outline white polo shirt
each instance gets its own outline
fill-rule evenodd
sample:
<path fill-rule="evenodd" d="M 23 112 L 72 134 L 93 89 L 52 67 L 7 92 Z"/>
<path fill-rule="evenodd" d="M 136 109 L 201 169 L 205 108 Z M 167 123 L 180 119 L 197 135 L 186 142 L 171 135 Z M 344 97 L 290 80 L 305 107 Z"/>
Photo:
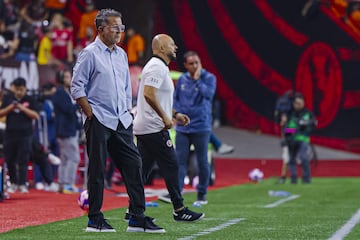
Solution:
<path fill-rule="evenodd" d="M 135 116 L 133 129 L 135 135 L 140 135 L 160 132 L 164 128 L 164 124 L 160 116 L 156 112 L 146 101 L 144 97 L 144 86 L 151 86 L 157 89 L 157 99 L 160 105 L 169 118 L 170 119 L 172 118 L 173 98 L 174 87 L 173 82 L 170 76 L 170 72 L 168 67 L 163 60 L 157 57 L 152 57 L 144 67 L 142 73 L 139 89 L 137 101 L 137 111 Z"/>

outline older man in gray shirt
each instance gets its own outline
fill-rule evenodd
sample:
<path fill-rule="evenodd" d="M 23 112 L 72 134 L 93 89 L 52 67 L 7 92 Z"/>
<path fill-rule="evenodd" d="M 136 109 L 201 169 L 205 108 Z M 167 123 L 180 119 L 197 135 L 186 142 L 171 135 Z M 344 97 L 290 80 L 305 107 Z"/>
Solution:
<path fill-rule="evenodd" d="M 153 219 L 144 215 L 145 205 L 144 189 L 141 174 L 142 168 L 140 155 L 133 141 L 133 131 L 132 124 L 133 118 L 130 112 L 132 96 L 127 57 L 125 52 L 117 45 L 125 28 L 122 22 L 120 13 L 111 9 L 102 9 L 96 17 L 95 22 L 98 33 L 97 38 L 79 54 L 74 70 L 71 88 L 72 97 L 77 101 L 83 111 L 84 125 L 87 141 L 87 151 L 89 156 L 88 177 L 89 205 L 87 232 L 115 232 L 114 228 L 106 222 L 101 211 L 103 201 L 104 175 L 107 152 L 120 170 L 125 183 L 130 200 L 129 210 L 130 218 L 127 232 L 151 232 L 160 233 L 166 231 L 153 223 Z"/>

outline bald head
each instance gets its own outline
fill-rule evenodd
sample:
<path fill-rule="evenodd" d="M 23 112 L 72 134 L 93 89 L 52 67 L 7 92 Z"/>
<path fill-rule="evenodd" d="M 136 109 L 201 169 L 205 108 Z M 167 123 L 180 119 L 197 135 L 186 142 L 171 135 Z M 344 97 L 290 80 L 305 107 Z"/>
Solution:
<path fill-rule="evenodd" d="M 154 55 L 158 55 L 162 58 L 168 63 L 171 61 L 176 59 L 176 51 L 177 47 L 174 42 L 174 41 L 169 35 L 165 34 L 158 34 L 153 38 L 152 43 L 152 51 Z"/>
<path fill-rule="evenodd" d="M 152 41 L 152 48 L 153 52 L 156 51 L 160 51 L 164 46 L 165 45 L 174 40 L 168 35 L 166 34 L 159 34 L 155 36 Z"/>

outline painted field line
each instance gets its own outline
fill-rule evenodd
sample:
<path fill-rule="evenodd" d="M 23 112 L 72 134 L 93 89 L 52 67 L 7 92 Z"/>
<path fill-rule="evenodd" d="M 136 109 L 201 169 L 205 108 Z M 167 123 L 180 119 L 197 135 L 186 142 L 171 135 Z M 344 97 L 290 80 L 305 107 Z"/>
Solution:
<path fill-rule="evenodd" d="M 263 207 L 266 208 L 274 208 L 286 202 L 296 199 L 300 197 L 300 195 L 292 195 L 286 198 L 281 199 L 273 203 L 269 204 Z"/>
<path fill-rule="evenodd" d="M 245 220 L 245 218 L 237 218 L 228 221 L 222 224 L 212 228 L 207 229 L 197 233 L 181 238 L 176 239 L 179 240 L 189 240 L 194 239 L 197 237 L 202 236 L 213 233 L 214 232 L 219 231 L 233 225 L 238 223 L 241 221 Z"/>
<path fill-rule="evenodd" d="M 358 209 L 356 213 L 337 231 L 327 240 L 341 240 L 345 237 L 350 233 L 354 226 L 360 222 L 360 209 Z"/>

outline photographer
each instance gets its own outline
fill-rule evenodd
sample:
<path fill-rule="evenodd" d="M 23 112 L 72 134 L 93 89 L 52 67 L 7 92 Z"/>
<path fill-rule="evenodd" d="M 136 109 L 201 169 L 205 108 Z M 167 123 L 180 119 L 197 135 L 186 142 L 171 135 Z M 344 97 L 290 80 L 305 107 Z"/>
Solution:
<path fill-rule="evenodd" d="M 293 100 L 293 108 L 287 115 L 283 117 L 282 122 L 283 120 L 285 125 L 284 134 L 285 142 L 288 147 L 289 151 L 289 167 L 291 174 L 291 183 L 296 184 L 297 182 L 296 159 L 299 159 L 301 162 L 303 172 L 302 181 L 304 183 L 310 183 L 311 174 L 310 171 L 310 157 L 309 152 L 310 144 L 310 134 L 316 125 L 316 121 L 312 112 L 305 108 L 304 98 L 301 93 L 295 93 Z"/>
<path fill-rule="evenodd" d="M 27 178 L 27 163 L 30 158 L 33 135 L 33 127 L 32 123 L 34 119 L 39 119 L 39 115 L 36 111 L 36 105 L 34 99 L 26 94 L 26 80 L 19 77 L 14 80 L 11 84 L 11 91 L 3 96 L 2 103 L 0 110 L 0 117 L 6 116 L 6 126 L 4 142 L 4 146 L 5 160 L 7 164 L 10 178 L 11 186 L 8 190 L 8 192 L 13 193 L 19 188 L 21 193 L 27 193 L 28 191 L 26 184 Z"/>

